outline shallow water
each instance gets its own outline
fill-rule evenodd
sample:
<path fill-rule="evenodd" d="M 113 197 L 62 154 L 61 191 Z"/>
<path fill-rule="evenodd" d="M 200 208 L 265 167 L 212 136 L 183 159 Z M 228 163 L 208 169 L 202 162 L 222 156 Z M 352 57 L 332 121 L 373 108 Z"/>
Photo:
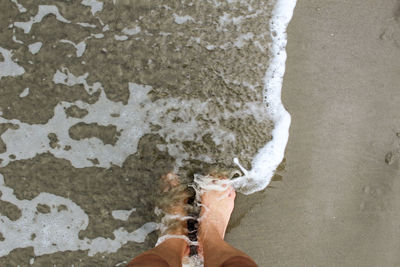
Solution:
<path fill-rule="evenodd" d="M 282 160 L 290 119 L 280 103 L 280 84 L 284 69 L 286 39 L 282 34 L 290 19 L 292 6 L 286 7 L 288 15 L 276 18 L 276 3 L 272 1 L 134 1 L 119 0 L 104 2 L 89 0 L 64 2 L 60 1 L 20 2 L 2 0 L 0 23 L 3 31 L 0 35 L 0 214 L 0 264 L 44 266 L 49 263 L 63 265 L 86 266 L 94 263 L 106 266 L 123 265 L 134 256 L 155 244 L 159 217 L 154 213 L 159 177 L 172 170 L 178 173 L 184 182 L 191 182 L 195 173 L 205 174 L 214 170 L 225 171 L 236 170 L 235 157 L 250 172 L 235 184 L 246 193 L 261 190 L 268 184 L 275 168 Z M 270 33 L 270 22 L 275 22 L 277 32 Z"/>

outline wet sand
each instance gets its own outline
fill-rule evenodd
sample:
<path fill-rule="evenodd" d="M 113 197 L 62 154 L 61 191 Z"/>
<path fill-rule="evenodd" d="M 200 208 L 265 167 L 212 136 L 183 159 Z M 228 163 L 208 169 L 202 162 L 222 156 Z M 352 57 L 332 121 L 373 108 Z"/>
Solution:
<path fill-rule="evenodd" d="M 287 150 L 285 171 L 279 172 L 283 181 L 273 182 L 270 189 L 258 194 L 257 204 L 240 221 L 239 226 L 234 227 L 226 237 L 231 243 L 250 254 L 260 266 L 400 266 L 400 173 L 399 169 L 400 117 L 399 109 L 400 97 L 400 2 L 395 0 L 313 1 L 299 1 L 288 29 L 288 57 L 284 79 L 283 100 L 292 117 L 292 122 Z M 233 219 L 238 220 L 238 214 L 247 207 L 242 197 Z"/>
<path fill-rule="evenodd" d="M 160 176 L 171 171 L 177 172 L 184 182 L 192 182 L 193 173 L 207 173 L 211 170 L 226 170 L 237 169 L 232 158 L 238 157 L 242 165 L 249 170 L 252 158 L 271 138 L 270 134 L 273 124 L 265 110 L 263 102 L 263 79 L 268 67 L 270 35 L 268 30 L 273 1 L 141 1 L 55 1 L 45 0 L 38 2 L 1 1 L 0 34 L 0 266 L 73 266 L 122 266 L 134 256 L 155 245 L 161 216 L 156 210 L 162 200 L 158 188 Z"/>
<path fill-rule="evenodd" d="M 292 117 L 291 135 L 287 149 L 286 162 L 282 164 L 270 187 L 263 191 L 249 196 L 239 195 L 227 240 L 247 252 L 262 266 L 398 266 L 400 206 L 399 187 L 399 153 L 400 139 L 396 134 L 400 131 L 399 94 L 400 46 L 399 2 L 393 1 L 357 1 L 338 3 L 318 1 L 299 1 L 289 28 L 288 59 L 283 91 L 283 100 Z M 11 40 L 14 34 L 12 29 L 5 30 L 0 36 L 3 45 L 12 50 L 28 73 L 22 78 L 2 79 L 0 104 L 4 117 L 23 121 L 30 124 L 43 124 L 52 117 L 54 107 L 61 101 L 73 102 L 79 100 L 89 104 L 95 103 L 102 96 L 78 83 L 66 91 L 65 84 L 52 85 L 51 81 L 55 71 L 67 65 L 75 75 L 84 75 L 86 70 L 75 48 L 68 43 L 58 43 L 65 31 L 74 32 L 72 41 L 77 44 L 94 31 L 83 57 L 92 68 L 87 84 L 101 81 L 108 99 L 124 106 L 129 100 L 128 81 L 151 85 L 160 90 L 157 94 L 164 95 L 167 90 L 160 85 L 170 78 L 169 84 L 181 83 L 180 77 L 171 76 L 169 68 L 157 79 L 153 79 L 154 68 L 164 70 L 158 62 L 153 66 L 146 60 L 151 51 L 136 55 L 136 60 L 120 68 L 110 68 L 106 76 L 102 71 L 102 66 L 109 64 L 110 55 L 118 56 L 118 60 L 123 60 L 128 45 L 116 42 L 114 33 L 120 33 L 123 27 L 107 12 L 103 19 L 111 24 L 111 30 L 104 30 L 89 8 L 83 9 L 76 3 L 76 7 L 69 9 L 58 3 L 62 14 L 77 23 L 83 17 L 98 27 L 95 31 L 69 24 L 68 29 L 53 17 L 46 17 L 39 32 L 38 24 L 31 29 L 37 40 L 47 40 L 39 53 L 34 56 L 26 46 Z M 154 197 L 146 192 L 155 190 L 157 177 L 173 168 L 174 158 L 157 147 L 165 143 L 158 135 L 150 134 L 143 136 L 136 152 L 129 155 L 120 166 L 102 166 L 102 159 L 88 158 L 84 168 L 75 168 L 67 159 L 54 157 L 50 152 L 71 150 L 56 133 L 49 132 L 45 151 L 31 159 L 20 159 L 12 153 L 3 160 L 11 163 L 1 169 L 6 184 L 19 199 L 33 200 L 43 191 L 74 201 L 88 214 L 89 226 L 79 234 L 79 238 L 113 238 L 113 230 L 123 227 L 130 233 L 146 222 L 156 220 L 152 212 Z M 156 235 L 154 231 L 143 243 L 129 242 L 115 253 L 99 253 L 89 258 L 87 249 L 36 256 L 31 246 L 13 250 L 9 255 L 0 259 L 0 263 L 23 266 L 34 260 L 34 266 L 53 264 L 84 266 L 95 264 L 109 266 L 124 262 L 155 243 Z M 236 72 L 242 75 L 243 80 L 250 80 L 256 90 L 261 91 L 261 85 L 257 83 L 265 73 L 265 64 L 259 65 L 255 75 L 250 67 L 244 72 L 236 58 L 217 51 L 214 58 L 208 57 L 207 43 L 194 42 L 189 47 L 194 59 L 208 59 L 193 63 L 193 70 L 182 60 L 182 68 L 189 73 L 198 73 L 197 68 L 203 66 L 214 66 L 212 79 L 205 86 L 211 90 L 206 92 L 222 94 L 222 90 L 240 92 L 239 98 L 244 95 L 241 84 L 220 82 L 225 66 L 218 65 L 225 57 L 224 65 L 236 67 L 226 71 L 233 80 Z M 75 123 L 68 133 L 72 140 L 94 136 L 106 145 L 114 146 L 119 132 L 112 126 L 106 128 L 88 121 L 86 125 Z M 250 43 L 242 63 L 268 62 L 268 56 L 260 57 L 258 50 Z M 89 112 L 76 105 L 65 107 L 66 116 L 84 121 Z M 261 136 L 257 129 L 265 129 L 258 124 L 234 125 L 227 121 L 227 125 L 235 129 L 251 129 L 242 136 Z M 16 206 L 1 202 L 1 211 L 12 220 L 17 220 L 22 214 Z M 3 2 L 11 10 L 8 15 L 24 22 L 37 13 L 35 9 L 21 15 L 7 2 Z M 125 221 L 114 219 L 112 210 L 129 210 L 136 206 L 136 212 Z M 37 215 L 44 216 L 50 211 L 64 212 L 61 207 L 37 206 Z M 17 39 L 29 44 L 34 41 L 20 29 L 15 34 Z M 185 95 L 204 87 L 203 80 L 195 80 L 196 87 L 185 87 Z M 256 20 L 249 28 L 264 31 L 268 22 Z M 41 68 L 30 67 L 29 60 L 52 63 Z M 168 47 L 161 55 L 175 57 L 174 47 Z M 172 20 L 163 26 L 177 29 L 186 25 L 176 24 Z M 55 60 L 54 53 L 70 58 L 67 62 Z M 4 132 L 16 125 L 3 123 L 0 132 Z M 6 144 L 0 141 L 0 153 L 7 152 Z M 157 125 L 151 125 L 149 132 L 159 132 Z M 244 139 L 236 149 L 243 148 L 249 141 Z M 9 23 L 5 16 L 1 22 L 5 29 Z M 227 152 L 219 157 L 231 161 Z M 176 61 L 166 61 L 174 70 Z M 122 19 L 126 15 L 125 8 L 120 8 Z M 25 92 L 26 83 L 31 84 L 27 96 Z M 104 41 L 96 37 L 104 31 Z M 134 76 L 133 68 L 143 75 Z M 119 113 L 109 115 L 117 120 Z M 134 34 L 126 42 L 133 43 Z M 109 46 L 99 52 L 104 43 Z M 188 150 L 192 150 L 194 145 L 189 143 Z"/>

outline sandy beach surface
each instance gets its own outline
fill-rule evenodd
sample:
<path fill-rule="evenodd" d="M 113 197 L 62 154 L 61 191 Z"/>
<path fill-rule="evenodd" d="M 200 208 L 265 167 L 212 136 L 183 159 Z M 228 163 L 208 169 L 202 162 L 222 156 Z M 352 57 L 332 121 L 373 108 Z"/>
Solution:
<path fill-rule="evenodd" d="M 244 168 L 250 169 L 255 155 L 272 137 L 275 120 L 268 114 L 263 101 L 264 77 L 269 66 L 272 37 L 269 27 L 275 1 L 182 1 L 128 1 L 124 0 L 106 1 L 87 0 L 65 1 L 8 1 L 0 1 L 0 98 L 0 266 L 123 266 L 135 256 L 154 246 L 161 229 L 167 225 L 162 218 L 174 202 L 160 187 L 160 177 L 169 172 L 176 172 L 184 183 L 192 183 L 194 173 L 206 174 L 215 171 L 231 171 L 239 169 L 232 159 L 237 158 Z M 245 182 L 246 189 L 260 189 L 270 181 L 260 177 L 261 184 Z M 242 203 L 253 205 L 262 194 L 258 194 Z M 198 209 L 190 206 L 188 215 L 197 217 Z M 276 29 L 274 38 L 281 36 Z"/>
<path fill-rule="evenodd" d="M 156 212 L 160 198 L 159 177 L 173 169 L 188 183 L 195 173 L 206 173 L 213 169 L 231 170 L 237 168 L 232 159 L 237 156 L 244 167 L 249 169 L 255 153 L 270 140 L 273 126 L 263 104 L 263 79 L 268 66 L 271 35 L 268 28 L 274 1 L 144 1 L 0 1 L 0 148 L 0 266 L 123 266 L 134 256 L 155 245 L 162 215 Z M 293 116 L 286 156 L 267 190 L 246 196 L 239 193 L 226 240 L 251 255 L 260 266 L 400 266 L 400 171 L 400 2 L 395 0 L 335 1 L 299 0 L 288 30 L 288 57 L 282 95 L 285 106 Z"/>
<path fill-rule="evenodd" d="M 299 0 L 288 30 L 288 57 L 284 79 L 283 100 L 292 117 L 292 122 L 287 150 L 285 169 L 278 172 L 282 177 L 282 181 L 273 182 L 270 188 L 257 196 L 257 205 L 244 216 L 240 213 L 246 200 L 240 198 L 233 218 L 239 226 L 233 227 L 227 237 L 229 241 L 251 255 L 260 266 L 400 266 L 400 175 L 399 166 L 400 120 L 400 2 L 391 0 L 341 1 Z"/>

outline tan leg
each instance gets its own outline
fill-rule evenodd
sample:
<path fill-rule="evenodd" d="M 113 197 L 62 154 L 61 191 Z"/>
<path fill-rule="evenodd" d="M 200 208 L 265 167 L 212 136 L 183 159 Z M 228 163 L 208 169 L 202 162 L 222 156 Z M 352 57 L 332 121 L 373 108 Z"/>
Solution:
<path fill-rule="evenodd" d="M 154 248 L 139 255 L 130 262 L 127 266 L 132 267 L 181 267 L 182 263 L 182 259 L 184 256 L 189 254 L 189 247 L 186 240 L 175 238 L 166 239 L 166 240 Z M 159 202 L 160 206 L 166 215 L 179 216 L 184 216 L 186 215 L 184 207 L 188 196 L 184 189 L 180 187 L 178 176 L 172 173 L 169 173 L 161 177 L 161 191 L 165 200 L 164 202 Z M 173 219 L 164 221 L 163 222 L 167 228 L 163 234 L 186 236 L 187 232 L 186 227 L 186 222 L 178 219 Z"/>
<path fill-rule="evenodd" d="M 256 263 L 246 254 L 228 244 L 224 239 L 225 232 L 234 206 L 235 192 L 233 188 L 229 186 L 225 191 L 207 191 L 203 193 L 201 201 L 205 208 L 202 208 L 198 237 L 199 243 L 199 252 L 204 255 L 204 267 L 257 267 Z M 189 247 L 184 239 L 168 239 L 156 247 L 138 256 L 127 265 L 129 267 L 181 267 L 183 255 L 188 255 Z M 181 214 L 182 206 L 178 205 L 169 211 L 173 214 Z M 174 230 L 171 234 L 184 234 L 182 227 Z M 171 178 L 172 183 L 169 185 L 174 186 L 172 177 L 170 173 L 166 177 Z"/>
<path fill-rule="evenodd" d="M 229 186 L 225 191 L 215 191 L 213 190 L 204 192 L 202 196 L 202 204 L 205 206 L 202 210 L 200 221 L 199 235 L 200 249 L 202 251 L 204 258 L 204 267 L 235 267 L 239 266 L 244 267 L 256 267 L 257 265 L 250 257 L 241 251 L 233 247 L 224 241 L 225 232 L 234 206 L 235 192 L 233 188 Z"/>
<path fill-rule="evenodd" d="M 207 267 L 257 267 L 257 264 L 247 255 L 241 251 L 233 247 L 226 242 L 222 239 L 215 235 L 214 239 L 209 237 L 203 245 L 204 255 L 204 266 Z"/>
<path fill-rule="evenodd" d="M 185 253 L 187 253 L 187 244 L 185 240 L 179 239 L 175 239 L 171 238 L 166 240 L 162 243 L 156 247 L 139 255 L 128 264 L 127 267 L 182 267 L 182 259 Z"/>
<path fill-rule="evenodd" d="M 220 266 L 223 267 L 239 267 L 237 266 L 244 267 L 257 267 L 256 263 L 251 259 L 250 259 L 247 257 L 235 256 L 237 257 L 232 257 L 225 262 Z"/>

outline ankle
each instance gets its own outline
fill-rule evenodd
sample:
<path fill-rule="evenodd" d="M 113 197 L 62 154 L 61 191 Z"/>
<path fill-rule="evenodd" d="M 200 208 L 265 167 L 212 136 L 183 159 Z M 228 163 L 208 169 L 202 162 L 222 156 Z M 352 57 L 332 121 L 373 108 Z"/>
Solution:
<path fill-rule="evenodd" d="M 199 240 L 201 243 L 210 242 L 218 242 L 223 241 L 224 237 L 224 231 L 221 226 L 216 225 L 208 222 L 204 222 L 204 224 L 200 224 L 199 235 Z"/>
<path fill-rule="evenodd" d="M 228 221 L 226 221 L 224 217 L 217 213 L 213 213 L 215 214 L 207 214 L 208 217 L 204 217 L 204 220 L 200 221 L 200 230 L 204 230 L 204 233 L 211 233 L 212 235 L 216 235 L 222 239 L 224 239 L 225 234 L 228 223 Z"/>

